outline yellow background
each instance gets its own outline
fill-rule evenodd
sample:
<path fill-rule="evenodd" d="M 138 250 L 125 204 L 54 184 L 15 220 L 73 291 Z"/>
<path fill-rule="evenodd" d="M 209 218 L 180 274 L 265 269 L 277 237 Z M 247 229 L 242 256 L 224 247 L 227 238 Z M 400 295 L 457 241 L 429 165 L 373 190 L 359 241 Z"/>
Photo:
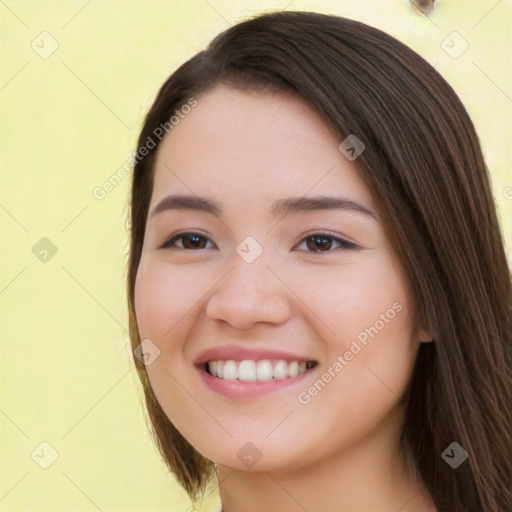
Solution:
<path fill-rule="evenodd" d="M 125 222 L 129 176 L 99 201 L 92 191 L 109 179 L 132 155 L 143 116 L 161 84 L 178 65 L 203 48 L 214 35 L 248 15 L 270 9 L 309 10 L 344 15 L 383 29 L 412 47 L 437 68 L 460 95 L 477 128 L 492 176 L 494 189 L 507 238 L 509 255 L 512 240 L 511 111 L 512 103 L 510 45 L 512 1 L 441 0 L 430 20 L 414 14 L 405 0 L 260 1 L 206 0 L 147 1 L 121 0 L 32 1 L 4 0 L 0 1 L 1 37 L 0 103 L 1 170 L 0 221 L 2 239 L 0 277 L 1 336 L 0 369 L 0 510 L 192 511 L 190 502 L 160 461 L 147 432 L 141 405 L 141 391 L 134 371 L 128 342 L 124 284 L 127 236 Z M 464 44 L 455 31 L 470 45 L 457 59 L 447 54 L 442 45 L 455 38 L 455 50 Z M 55 462 L 44 470 L 34 460 L 49 458 L 51 450 L 41 444 L 47 441 L 59 454 Z M 215 489 L 198 510 L 215 510 L 219 501 Z M 57 247 L 56 255 L 37 253 L 48 241 L 38 242 L 45 236 Z M 45 59 L 30 45 L 49 50 L 53 40 L 59 48 Z"/>

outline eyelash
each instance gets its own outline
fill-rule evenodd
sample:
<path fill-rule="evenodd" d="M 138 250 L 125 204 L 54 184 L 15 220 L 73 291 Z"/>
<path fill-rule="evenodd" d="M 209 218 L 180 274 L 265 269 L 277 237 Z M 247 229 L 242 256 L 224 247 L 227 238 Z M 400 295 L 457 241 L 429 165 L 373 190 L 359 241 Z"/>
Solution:
<path fill-rule="evenodd" d="M 310 238 L 321 236 L 335 241 L 339 243 L 341 247 L 337 248 L 343 250 L 353 250 L 359 247 L 355 244 L 328 232 L 315 232 L 305 237 L 301 240 L 301 243 Z M 187 235 L 197 236 L 204 239 L 209 240 L 209 238 L 200 233 L 187 231 L 179 233 L 173 235 L 164 242 L 160 249 L 172 248 L 175 242 Z M 315 254 L 333 252 L 332 248 L 325 251 L 305 251 L 307 252 L 311 252 Z M 194 251 L 203 250 L 203 248 L 197 249 L 187 249 L 174 246 L 174 248 L 185 251 Z"/>

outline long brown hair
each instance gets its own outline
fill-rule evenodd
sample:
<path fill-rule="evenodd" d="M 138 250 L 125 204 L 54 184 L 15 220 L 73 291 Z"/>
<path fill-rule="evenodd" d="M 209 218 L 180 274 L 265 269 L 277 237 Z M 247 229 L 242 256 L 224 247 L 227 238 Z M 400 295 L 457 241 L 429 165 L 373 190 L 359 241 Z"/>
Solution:
<path fill-rule="evenodd" d="M 512 337 L 512 285 L 489 176 L 475 129 L 456 93 L 434 68 L 411 49 L 380 30 L 350 19 L 307 12 L 273 12 L 243 21 L 217 36 L 208 47 L 178 68 L 162 86 L 142 126 L 138 147 L 148 147 L 148 137 L 157 142 L 143 157 L 139 154 L 134 167 L 130 211 L 131 241 L 127 281 L 131 344 L 134 350 L 140 343 L 134 304 L 134 288 L 152 189 L 154 159 L 160 140 L 154 134 L 182 105 L 221 84 L 239 88 L 294 94 L 310 105 L 341 140 L 354 133 L 367 147 L 358 159 L 358 172 L 373 196 L 391 243 L 409 281 L 418 306 L 416 322 L 430 332 L 435 342 L 420 345 L 412 378 L 404 399 L 405 413 L 401 433 L 401 448 L 405 463 L 420 476 L 439 511 L 502 511 L 510 509 L 510 369 Z M 151 431 L 165 463 L 194 501 L 213 476 L 213 463 L 197 452 L 174 427 L 155 398 L 143 363 L 133 357 L 143 387 Z M 443 458 L 441 453 L 455 441 L 468 452 L 468 459 L 454 470 Z"/>

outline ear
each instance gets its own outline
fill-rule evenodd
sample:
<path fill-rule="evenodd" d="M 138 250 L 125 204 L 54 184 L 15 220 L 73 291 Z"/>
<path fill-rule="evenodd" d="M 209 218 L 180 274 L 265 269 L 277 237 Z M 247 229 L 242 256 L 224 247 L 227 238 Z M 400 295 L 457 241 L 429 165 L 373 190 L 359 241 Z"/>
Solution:
<path fill-rule="evenodd" d="M 419 331 L 418 336 L 421 343 L 429 343 L 434 341 L 433 337 L 428 331 L 423 328 L 422 327 Z"/>

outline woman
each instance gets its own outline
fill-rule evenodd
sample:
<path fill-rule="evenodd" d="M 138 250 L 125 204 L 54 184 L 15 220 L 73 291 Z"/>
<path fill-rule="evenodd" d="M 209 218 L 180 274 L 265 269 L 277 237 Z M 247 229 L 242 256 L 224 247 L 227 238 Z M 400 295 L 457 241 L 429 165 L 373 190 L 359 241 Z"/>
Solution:
<path fill-rule="evenodd" d="M 244 21 L 217 36 L 207 48 L 177 69 L 162 87 L 142 126 L 132 188 L 128 293 L 131 341 L 142 385 L 154 438 L 167 465 L 194 501 L 216 476 L 224 512 L 247 510 L 370 510 L 504 511 L 510 508 L 510 395 L 511 281 L 489 178 L 474 127 L 456 94 L 440 75 L 416 53 L 380 30 L 340 17 L 301 12 L 277 12 Z"/>

